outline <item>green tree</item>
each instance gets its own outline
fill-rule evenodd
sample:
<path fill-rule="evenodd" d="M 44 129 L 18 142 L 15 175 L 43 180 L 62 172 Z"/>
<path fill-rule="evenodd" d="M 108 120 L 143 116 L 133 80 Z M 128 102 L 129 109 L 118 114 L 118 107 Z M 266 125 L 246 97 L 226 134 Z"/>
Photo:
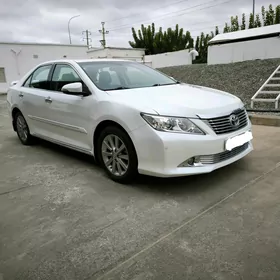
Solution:
<path fill-rule="evenodd" d="M 273 25 L 275 22 L 275 13 L 272 5 L 270 3 L 269 8 L 268 10 L 264 10 L 265 14 L 265 18 L 264 23 L 265 21 L 265 26 Z M 263 15 L 263 10 L 262 13 Z"/>
<path fill-rule="evenodd" d="M 274 23 L 276 24 L 280 24 L 280 5 L 278 5 L 275 9 L 275 19 Z"/>
<path fill-rule="evenodd" d="M 254 28 L 254 18 L 253 13 L 250 13 L 249 22 L 249 26 L 248 27 L 249 29 Z"/>
<path fill-rule="evenodd" d="M 223 33 L 229 33 L 230 32 L 230 28 L 227 23 L 225 23 L 225 27 L 224 28 Z"/>
<path fill-rule="evenodd" d="M 231 26 L 230 30 L 231 32 L 238 31 L 239 29 L 239 25 L 238 16 L 234 17 L 231 17 Z"/>
<path fill-rule="evenodd" d="M 261 27 L 262 25 L 260 18 L 260 15 L 258 14 L 257 13 L 254 25 L 254 27 Z"/>
<path fill-rule="evenodd" d="M 193 40 L 189 31 L 184 34 L 183 28 L 179 28 L 179 25 L 177 24 L 174 30 L 170 28 L 163 32 L 161 27 L 158 32 L 155 32 L 155 26 L 153 22 L 152 25 L 148 25 L 148 27 L 141 25 L 140 31 L 139 29 L 137 33 L 133 27 L 132 30 L 132 35 L 135 42 L 129 41 L 130 46 L 134 48 L 145 48 L 145 54 L 155 54 L 159 53 L 176 51 L 185 49 L 186 48 L 193 48 Z"/>
<path fill-rule="evenodd" d="M 134 41 L 134 42 L 129 41 L 130 46 L 134 48 L 145 48 L 146 50 L 146 54 L 153 54 L 154 52 L 154 44 L 153 44 L 155 36 L 155 27 L 153 22 L 152 25 L 147 26 L 149 27 L 145 27 L 142 23 L 141 28 L 136 34 L 136 32 L 134 28 L 132 28 L 132 33 Z M 138 32 L 138 37 L 137 35 Z"/>
<path fill-rule="evenodd" d="M 218 35 L 219 33 L 219 29 L 217 25 L 215 28 L 215 35 Z"/>
<path fill-rule="evenodd" d="M 246 28 L 246 17 L 244 12 L 242 15 L 242 19 L 241 30 L 245 30 Z"/>
<path fill-rule="evenodd" d="M 195 48 L 198 52 L 199 50 L 200 42 L 200 38 L 201 37 L 197 36 L 195 46 Z"/>
<path fill-rule="evenodd" d="M 264 6 L 262 6 L 261 11 L 262 16 L 263 26 L 267 26 L 266 19 L 266 11 Z"/>

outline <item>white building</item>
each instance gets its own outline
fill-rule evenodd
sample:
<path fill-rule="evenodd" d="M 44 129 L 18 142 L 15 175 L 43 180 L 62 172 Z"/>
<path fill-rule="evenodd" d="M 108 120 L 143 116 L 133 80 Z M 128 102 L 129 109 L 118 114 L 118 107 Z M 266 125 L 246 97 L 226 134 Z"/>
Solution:
<path fill-rule="evenodd" d="M 145 54 L 145 49 L 135 48 L 123 48 L 109 47 L 105 47 L 107 48 L 93 49 L 89 49 L 87 52 L 87 57 L 90 58 L 94 59 L 99 58 L 107 58 L 124 59 L 131 60 L 139 62 L 143 62 L 143 58 Z"/>
<path fill-rule="evenodd" d="M 209 41 L 208 54 L 208 64 L 222 64 L 238 62 L 242 61 L 259 59 L 280 58 L 280 24 L 276 24 L 278 25 L 274 25 L 239 31 L 221 34 L 217 35 L 213 39 Z"/>
<path fill-rule="evenodd" d="M 49 60 L 67 58 L 72 59 L 82 59 L 87 58 L 87 52 L 88 48 L 84 45 L 72 45 L 50 44 L 22 43 L 12 43 L 0 42 L 0 92 L 6 92 L 11 82 L 20 78 L 28 71 L 34 67 L 38 64 Z"/>
<path fill-rule="evenodd" d="M 194 59 L 193 55 L 193 52 L 187 49 L 179 51 L 178 51 L 152 55 L 146 55 L 144 58 L 144 63 L 150 66 L 151 67 L 156 68 L 169 67 L 174 66 L 187 65 L 192 64 L 192 60 Z"/>

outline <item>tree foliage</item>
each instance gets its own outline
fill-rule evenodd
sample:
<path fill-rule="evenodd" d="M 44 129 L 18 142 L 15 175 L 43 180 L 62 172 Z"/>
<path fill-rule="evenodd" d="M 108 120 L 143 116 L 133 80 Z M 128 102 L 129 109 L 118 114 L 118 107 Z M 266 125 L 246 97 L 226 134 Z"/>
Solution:
<path fill-rule="evenodd" d="M 158 32 L 155 32 L 155 26 L 153 22 L 152 25 L 148 25 L 146 28 L 142 23 L 141 29 L 136 32 L 134 28 L 132 28 L 132 33 L 134 41 L 135 42 L 129 41 L 130 46 L 134 48 L 145 48 L 147 54 L 156 54 L 160 53 L 177 51 L 182 50 L 188 48 L 193 48 L 194 41 L 191 36 L 190 31 L 184 32 L 183 28 L 179 28 L 179 25 L 177 24 L 174 30 L 170 28 L 163 32 L 161 26 Z"/>

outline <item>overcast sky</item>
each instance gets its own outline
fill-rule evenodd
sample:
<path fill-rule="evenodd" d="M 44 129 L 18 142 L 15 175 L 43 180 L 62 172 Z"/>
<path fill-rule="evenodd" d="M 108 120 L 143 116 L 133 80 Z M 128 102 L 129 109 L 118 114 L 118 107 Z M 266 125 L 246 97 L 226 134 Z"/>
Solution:
<path fill-rule="evenodd" d="M 109 33 L 106 37 L 107 42 L 107 46 L 124 47 L 129 46 L 127 41 L 132 40 L 131 27 L 139 28 L 141 23 L 148 24 L 154 22 L 157 30 L 161 25 L 165 29 L 169 27 L 174 27 L 177 23 L 186 30 L 190 30 L 192 35 L 196 36 L 201 32 L 210 32 L 217 25 L 222 29 L 226 21 L 230 22 L 230 16 L 235 15 L 239 15 L 241 20 L 242 13 L 249 14 L 252 10 L 252 6 L 253 0 L 135 0 L 133 1 L 125 0 L 10 0 L 0 0 L 0 41 L 11 42 L 36 42 L 69 43 L 68 31 L 67 27 L 69 18 L 76 15 L 81 15 L 72 20 L 70 26 L 72 41 L 73 44 L 86 44 L 82 39 L 82 31 L 87 29 L 91 32 L 92 46 L 99 47 L 101 36 L 98 31 L 101 27 L 101 21 L 106 21 L 105 26 Z M 256 13 L 260 13 L 262 4 L 267 8 L 270 3 L 275 7 L 279 2 L 279 0 L 256 0 Z"/>

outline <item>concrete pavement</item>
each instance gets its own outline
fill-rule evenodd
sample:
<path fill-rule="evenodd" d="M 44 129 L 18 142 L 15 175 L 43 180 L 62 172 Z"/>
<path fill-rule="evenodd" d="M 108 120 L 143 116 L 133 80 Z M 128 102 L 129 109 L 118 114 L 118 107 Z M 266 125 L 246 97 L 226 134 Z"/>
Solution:
<path fill-rule="evenodd" d="M 279 240 L 280 224 L 279 188 L 280 136 L 280 128 L 257 126 L 253 127 L 255 151 L 244 159 L 227 167 L 207 175 L 173 179 L 160 179 L 141 176 L 132 186 L 119 185 L 109 180 L 90 157 L 41 141 L 38 145 L 31 147 L 22 146 L 13 131 L 5 109 L 5 96 L 0 99 L 0 279 L 53 279 L 138 279 L 278 279 L 280 248 Z"/>

